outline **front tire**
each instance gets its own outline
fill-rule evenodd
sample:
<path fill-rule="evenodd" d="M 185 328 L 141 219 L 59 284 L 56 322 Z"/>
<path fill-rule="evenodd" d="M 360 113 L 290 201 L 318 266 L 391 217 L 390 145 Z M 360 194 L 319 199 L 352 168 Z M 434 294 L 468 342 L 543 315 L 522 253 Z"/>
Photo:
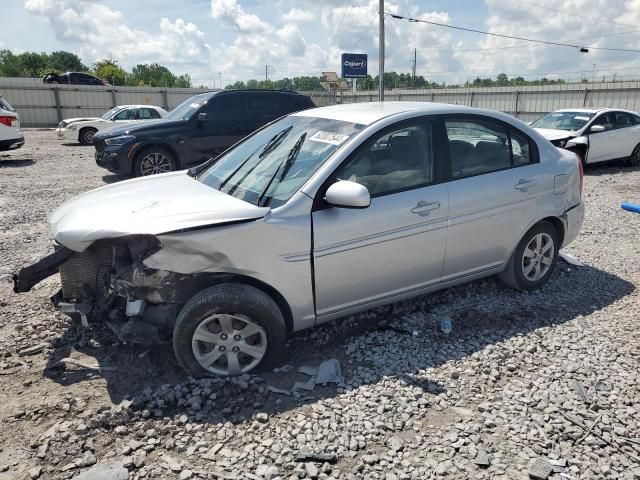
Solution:
<path fill-rule="evenodd" d="M 206 375 L 231 376 L 247 373 L 258 367 L 270 368 L 277 364 L 285 348 L 286 328 L 282 313 L 274 300 L 262 291 L 249 285 L 229 283 L 214 286 L 195 295 L 182 309 L 175 324 L 173 336 L 174 353 L 179 364 L 189 376 L 200 377 Z"/>
<path fill-rule="evenodd" d="M 97 131 L 96 129 L 92 128 L 85 128 L 80 131 L 79 136 L 79 140 L 81 144 L 86 145 L 93 145 L 94 141 L 94 136 Z"/>
<path fill-rule="evenodd" d="M 177 162 L 173 155 L 165 149 L 161 148 L 149 148 L 137 155 L 134 165 L 133 172 L 136 177 L 152 175 L 170 172 L 177 170 Z"/>
<path fill-rule="evenodd" d="M 560 247 L 560 235 L 552 224 L 546 221 L 541 221 L 530 229 L 521 240 L 503 272 L 500 275 L 500 279 L 509 286 L 518 290 L 527 291 L 539 288 L 547 282 L 556 265 Z"/>

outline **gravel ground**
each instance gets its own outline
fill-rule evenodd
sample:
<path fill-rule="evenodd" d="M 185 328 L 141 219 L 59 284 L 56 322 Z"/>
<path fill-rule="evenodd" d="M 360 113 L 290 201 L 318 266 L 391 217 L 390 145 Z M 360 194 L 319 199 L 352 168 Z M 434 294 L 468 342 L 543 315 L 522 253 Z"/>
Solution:
<path fill-rule="evenodd" d="M 274 386 L 285 389 L 310 377 L 288 369 L 226 380 L 192 380 L 181 374 L 167 345 L 149 349 L 121 344 L 100 324 L 87 329 L 52 310 L 48 299 L 59 287 L 58 277 L 51 277 L 27 294 L 13 295 L 9 275 L 16 268 L 51 250 L 45 215 L 67 198 L 117 179 L 94 165 L 91 148 L 58 145 L 51 130 L 27 130 L 25 148 L 0 156 L 0 475 L 0 479 L 183 479 L 197 478 L 300 479 L 531 479 L 640 479 L 640 336 L 636 333 L 640 307 L 636 285 L 640 284 L 639 251 L 640 217 L 620 210 L 619 203 L 640 198 L 640 170 L 618 165 L 590 168 L 585 179 L 586 220 L 580 237 L 566 250 L 586 264 L 580 268 L 560 261 L 551 281 L 540 292 L 516 293 L 492 278 L 343 319 L 291 338 L 287 363 L 295 367 L 337 357 L 342 367 L 343 383 L 289 395 L 272 392 Z M 447 335 L 437 327 L 441 315 L 450 317 L 454 329 Z"/>

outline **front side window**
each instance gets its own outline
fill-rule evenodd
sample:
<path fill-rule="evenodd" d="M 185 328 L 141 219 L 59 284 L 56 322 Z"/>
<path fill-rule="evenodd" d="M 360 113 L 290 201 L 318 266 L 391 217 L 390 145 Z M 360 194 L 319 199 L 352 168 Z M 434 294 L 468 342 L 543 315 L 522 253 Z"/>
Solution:
<path fill-rule="evenodd" d="M 449 146 L 452 177 L 462 177 L 471 176 L 511 167 L 511 158 L 507 128 L 500 124 L 489 121 L 446 120 L 445 125 Z"/>
<path fill-rule="evenodd" d="M 246 94 L 247 102 L 247 128 L 251 131 L 256 129 L 285 114 L 289 110 L 281 97 L 270 93 L 254 92 L 250 92 Z"/>
<path fill-rule="evenodd" d="M 211 99 L 213 95 L 208 93 L 206 94 L 202 94 L 196 95 L 184 101 L 168 113 L 165 117 L 168 121 L 188 121 L 194 114 L 198 110 Z"/>
<path fill-rule="evenodd" d="M 215 96 L 202 108 L 201 112 L 209 114 L 207 124 L 203 126 L 213 134 L 218 135 L 240 135 L 242 131 L 242 108 L 243 110 L 242 98 L 238 95 L 224 93 Z"/>
<path fill-rule="evenodd" d="M 596 125 L 600 125 L 604 127 L 604 131 L 608 131 L 613 129 L 615 121 L 613 114 L 607 113 L 599 116 L 594 120 L 592 126 Z"/>
<path fill-rule="evenodd" d="M 298 116 L 284 118 L 264 128 L 221 156 L 214 164 L 198 176 L 198 180 L 207 185 L 235 197 L 256 205 L 276 207 L 288 201 L 317 170 L 330 158 L 333 153 L 351 137 L 363 129 L 363 125 L 328 119 Z"/>
<path fill-rule="evenodd" d="M 377 197 L 426 185 L 434 181 L 434 160 L 431 124 L 427 121 L 419 121 L 404 125 L 376 136 L 357 152 L 354 157 L 348 160 L 336 171 L 335 176 L 337 180 L 347 180 L 359 183 L 367 187 L 372 197 Z"/>
<path fill-rule="evenodd" d="M 120 121 L 125 120 L 132 119 L 131 112 L 132 114 L 133 110 L 123 109 L 123 110 L 119 112 L 114 116 L 114 120 L 118 121 L 119 119 Z"/>

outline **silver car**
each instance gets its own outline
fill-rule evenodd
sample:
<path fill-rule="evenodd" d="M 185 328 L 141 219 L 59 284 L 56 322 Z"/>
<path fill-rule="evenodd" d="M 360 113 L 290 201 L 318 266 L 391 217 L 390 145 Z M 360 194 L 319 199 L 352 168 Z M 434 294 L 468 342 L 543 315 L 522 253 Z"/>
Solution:
<path fill-rule="evenodd" d="M 279 362 L 288 334 L 345 315 L 498 273 L 514 289 L 537 289 L 551 277 L 560 249 L 576 237 L 583 221 L 582 170 L 575 154 L 554 147 L 533 129 L 506 114 L 463 107 L 428 103 L 389 102 L 333 106 L 302 111 L 269 124 L 216 158 L 194 169 L 126 181 L 84 193 L 59 207 L 47 220 L 57 245 L 54 253 L 14 275 L 14 291 L 22 292 L 59 270 L 63 289 L 53 299 L 60 310 L 83 320 L 105 320 L 122 339 L 147 343 L 172 340 L 177 361 L 190 375 L 234 375 Z"/>
<path fill-rule="evenodd" d="M 568 109 L 560 110 L 547 114 L 530 124 L 554 145 L 574 152 L 579 156 L 584 165 L 622 159 L 626 160 L 630 165 L 640 165 L 640 115 L 636 112 L 625 110 L 600 108 L 602 109 Z"/>

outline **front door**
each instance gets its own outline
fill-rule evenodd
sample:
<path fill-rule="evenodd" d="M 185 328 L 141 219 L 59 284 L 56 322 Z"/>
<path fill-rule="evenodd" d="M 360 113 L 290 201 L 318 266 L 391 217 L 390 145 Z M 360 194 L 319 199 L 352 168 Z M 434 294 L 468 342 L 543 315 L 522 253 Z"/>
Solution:
<path fill-rule="evenodd" d="M 218 155 L 244 137 L 244 128 L 242 120 L 242 115 L 244 108 L 244 95 L 223 93 L 215 95 L 204 105 L 198 110 L 190 120 L 193 126 L 183 140 L 188 156 L 184 166 L 198 164 Z M 207 120 L 197 120 L 200 113 L 207 114 Z"/>
<path fill-rule="evenodd" d="M 434 184 L 442 175 L 434 146 L 431 121 L 424 119 L 414 119 L 394 125 L 376 134 L 339 167 L 330 181 L 349 180 L 366 185 L 372 197 L 371 206 L 363 209 L 347 209 L 322 205 L 313 212 L 313 257 L 315 277 L 316 307 L 318 318 L 378 303 L 388 303 L 400 294 L 417 290 L 438 283 L 441 279 L 445 248 L 448 205 L 448 193 L 446 184 Z"/>
<path fill-rule="evenodd" d="M 599 125 L 603 126 L 605 130 L 601 132 L 588 133 L 589 146 L 587 154 L 587 163 L 595 163 L 612 159 L 617 158 L 615 139 L 619 134 L 614 128 L 615 116 L 611 113 L 604 113 L 595 118 L 589 128 L 595 125 Z"/>
<path fill-rule="evenodd" d="M 500 122 L 482 119 L 470 115 L 444 118 L 449 147 L 451 168 L 449 187 L 450 201 L 446 256 L 442 281 L 452 281 L 472 275 L 484 273 L 503 266 L 535 216 L 536 198 L 545 190 L 545 178 L 539 167 L 535 143 L 524 134 Z"/>

